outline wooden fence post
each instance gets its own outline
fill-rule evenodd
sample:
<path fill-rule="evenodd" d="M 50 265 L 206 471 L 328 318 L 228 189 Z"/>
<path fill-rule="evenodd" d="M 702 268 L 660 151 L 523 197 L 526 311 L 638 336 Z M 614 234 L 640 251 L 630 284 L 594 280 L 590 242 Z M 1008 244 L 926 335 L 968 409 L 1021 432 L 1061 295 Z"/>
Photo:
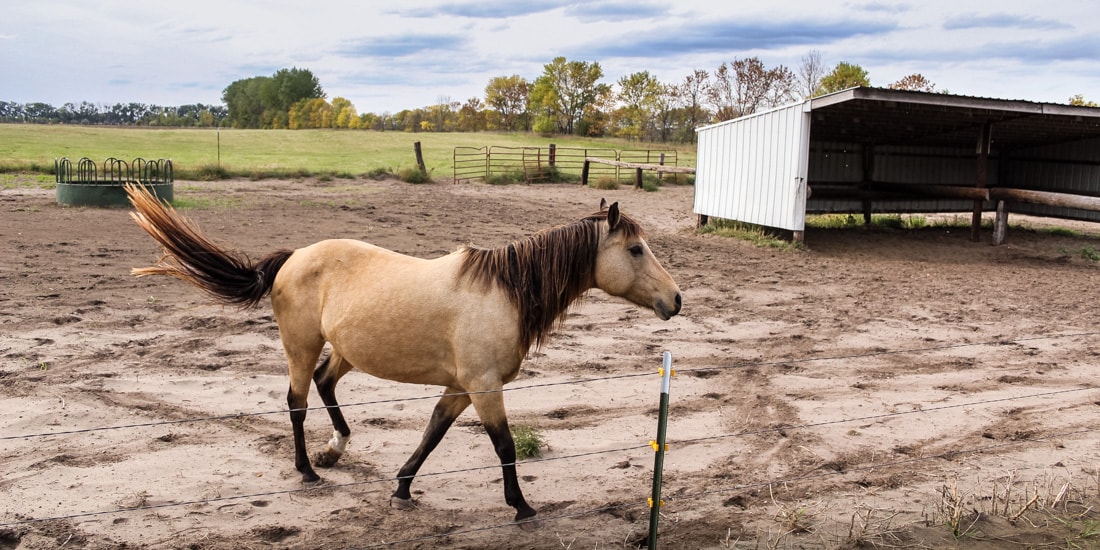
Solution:
<path fill-rule="evenodd" d="M 418 168 L 422 172 L 427 172 L 422 155 L 421 142 L 417 141 L 418 142 L 414 142 L 414 148 L 415 156 Z"/>

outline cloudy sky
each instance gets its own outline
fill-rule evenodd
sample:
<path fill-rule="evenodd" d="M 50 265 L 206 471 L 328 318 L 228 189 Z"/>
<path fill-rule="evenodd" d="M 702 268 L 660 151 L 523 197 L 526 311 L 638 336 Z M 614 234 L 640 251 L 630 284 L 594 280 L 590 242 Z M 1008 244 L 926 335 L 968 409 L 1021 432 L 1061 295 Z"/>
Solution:
<path fill-rule="evenodd" d="M 804 55 L 815 49 L 829 68 L 844 60 L 868 70 L 872 85 L 886 86 L 911 73 L 920 72 L 940 89 L 964 95 L 1064 103 L 1075 93 L 1100 102 L 1100 4 L 1092 0 L 968 0 L 852 1 L 632 0 L 482 0 L 469 2 L 428 0 L 341 2 L 194 0 L 187 1 L 37 0 L 7 3 L 0 18 L 0 101 L 62 103 L 86 101 L 97 103 L 135 102 L 169 105 L 196 103 L 221 104 L 221 90 L 237 79 L 270 75 L 280 68 L 308 68 L 318 77 L 329 98 L 346 97 L 362 112 L 389 112 L 484 96 L 484 87 L 492 76 L 520 75 L 532 81 L 554 57 L 600 63 L 608 85 L 626 74 L 646 70 L 665 83 L 679 83 L 696 68 L 713 72 L 721 63 L 756 55 L 768 68 L 782 64 L 795 71 Z"/>

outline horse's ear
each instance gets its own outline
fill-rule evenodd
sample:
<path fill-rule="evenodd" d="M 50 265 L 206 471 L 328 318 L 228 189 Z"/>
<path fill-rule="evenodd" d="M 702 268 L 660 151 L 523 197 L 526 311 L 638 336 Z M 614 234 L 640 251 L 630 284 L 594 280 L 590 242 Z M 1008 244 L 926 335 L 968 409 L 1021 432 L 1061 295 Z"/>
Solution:
<path fill-rule="evenodd" d="M 605 198 L 601 198 L 599 209 L 601 211 L 602 211 L 606 210 L 608 206 Z"/>
<path fill-rule="evenodd" d="M 607 210 L 607 220 L 609 228 L 609 233 L 613 232 L 617 230 L 621 221 L 618 203 L 616 202 L 610 205 Z"/>

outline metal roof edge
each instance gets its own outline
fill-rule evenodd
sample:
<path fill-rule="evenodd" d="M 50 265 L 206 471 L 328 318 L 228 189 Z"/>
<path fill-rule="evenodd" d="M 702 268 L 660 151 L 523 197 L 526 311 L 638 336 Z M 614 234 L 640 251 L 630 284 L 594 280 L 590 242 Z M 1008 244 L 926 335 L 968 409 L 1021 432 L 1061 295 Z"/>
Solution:
<path fill-rule="evenodd" d="M 852 100 L 863 100 L 932 105 L 948 107 L 974 108 L 1032 114 L 1046 114 L 1050 115 L 1100 117 L 1100 108 L 1019 100 L 965 96 L 935 92 L 927 92 L 869 87 L 855 87 L 810 99 L 810 110 L 825 107 Z"/>
<path fill-rule="evenodd" d="M 765 116 L 773 112 L 790 108 L 797 105 L 804 105 L 803 112 L 809 112 L 805 106 L 809 104 L 810 99 L 804 99 L 768 109 L 739 117 L 696 128 L 695 131 L 698 132 L 712 128 L 739 122 L 758 117 Z"/>

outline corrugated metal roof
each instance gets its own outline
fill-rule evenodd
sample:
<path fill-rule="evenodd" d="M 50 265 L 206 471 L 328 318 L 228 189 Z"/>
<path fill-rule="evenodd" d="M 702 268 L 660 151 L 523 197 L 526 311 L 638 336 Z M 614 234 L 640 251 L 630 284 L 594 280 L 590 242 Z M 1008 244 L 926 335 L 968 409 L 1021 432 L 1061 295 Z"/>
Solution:
<path fill-rule="evenodd" d="M 992 124 L 993 147 L 1002 151 L 1044 144 L 1062 143 L 1100 137 L 1100 108 L 1023 101 L 973 97 L 935 93 L 858 87 L 807 100 L 812 117 L 812 136 L 814 140 L 884 145 L 970 146 L 975 144 L 983 124 Z"/>

